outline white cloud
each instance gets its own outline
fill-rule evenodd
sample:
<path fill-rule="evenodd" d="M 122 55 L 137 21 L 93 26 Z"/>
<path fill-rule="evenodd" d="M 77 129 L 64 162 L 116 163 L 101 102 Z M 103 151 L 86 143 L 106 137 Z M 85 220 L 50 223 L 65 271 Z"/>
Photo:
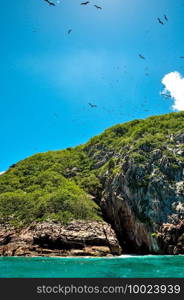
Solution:
<path fill-rule="evenodd" d="M 184 110 L 184 78 L 179 72 L 175 71 L 176 72 L 173 72 L 166 74 L 162 80 L 162 84 L 165 85 L 165 88 L 163 92 L 161 93 L 168 93 L 169 91 L 170 96 L 173 98 L 174 102 L 174 103 L 172 106 L 173 109 L 179 111 Z"/>
<path fill-rule="evenodd" d="M 1 171 L 3 172 L 0 172 L 0 176 L 5 173 L 5 171 Z"/>

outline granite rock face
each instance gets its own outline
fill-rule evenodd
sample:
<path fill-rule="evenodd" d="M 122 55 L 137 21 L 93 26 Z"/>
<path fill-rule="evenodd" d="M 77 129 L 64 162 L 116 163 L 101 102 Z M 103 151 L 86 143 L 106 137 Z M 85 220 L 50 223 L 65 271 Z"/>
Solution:
<path fill-rule="evenodd" d="M 7 256 L 96 256 L 119 255 L 121 254 L 122 250 L 120 246 L 115 233 L 109 224 L 102 222 L 94 222 L 74 221 L 65 226 L 61 226 L 61 224 L 52 222 L 35 223 L 24 229 L 19 232 L 16 231 L 12 228 L 0 228 L 0 255 Z"/>

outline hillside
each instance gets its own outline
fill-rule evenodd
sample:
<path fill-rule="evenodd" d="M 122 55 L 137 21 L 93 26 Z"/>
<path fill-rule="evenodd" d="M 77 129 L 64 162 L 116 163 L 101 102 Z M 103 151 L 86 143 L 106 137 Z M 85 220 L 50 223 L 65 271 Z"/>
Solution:
<path fill-rule="evenodd" d="M 74 219 L 99 221 L 103 219 L 111 224 L 115 231 L 122 246 L 126 252 L 150 252 L 157 251 L 159 247 L 156 238 L 156 233 L 164 223 L 181 218 L 184 211 L 184 112 L 180 112 L 148 118 L 144 120 L 136 120 L 126 123 L 117 125 L 108 129 L 85 144 L 77 147 L 59 151 L 52 151 L 45 153 L 40 153 L 12 165 L 7 172 L 0 176 L 0 223 L 13 225 L 17 227 L 22 227 L 30 224 L 35 221 L 55 220 L 65 224 Z"/>

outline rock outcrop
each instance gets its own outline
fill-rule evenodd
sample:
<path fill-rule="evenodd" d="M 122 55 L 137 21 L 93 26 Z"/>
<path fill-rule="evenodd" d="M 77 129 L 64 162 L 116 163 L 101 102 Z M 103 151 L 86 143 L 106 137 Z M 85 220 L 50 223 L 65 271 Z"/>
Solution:
<path fill-rule="evenodd" d="M 177 224 L 178 225 L 168 223 L 163 225 L 160 229 L 160 231 L 157 236 L 157 238 L 161 251 L 162 254 L 169 254 L 171 255 L 184 254 L 184 219 Z"/>
<path fill-rule="evenodd" d="M 115 234 L 110 225 L 104 222 L 94 222 L 74 221 L 65 226 L 58 223 L 50 222 L 36 223 L 32 224 L 27 228 L 23 229 L 19 232 L 12 228 L 0 228 L 0 255 L 7 256 L 96 256 L 119 255 L 121 254 L 122 250 L 117 239 Z"/>
<path fill-rule="evenodd" d="M 104 187 L 100 201 L 100 205 L 107 219 L 112 225 L 117 234 L 122 246 L 127 253 L 137 253 L 141 254 L 152 253 L 160 253 L 160 246 L 152 235 L 154 232 L 159 231 L 160 226 L 164 223 L 168 222 L 173 214 L 184 216 L 184 163 L 180 161 L 179 157 L 174 159 L 169 159 L 165 157 L 163 149 L 158 149 L 150 152 L 150 157 L 144 165 L 136 164 L 135 161 L 127 156 L 123 162 L 119 164 L 119 173 L 114 175 L 107 171 L 106 176 L 102 179 L 104 182 Z M 175 167 L 173 169 L 173 163 L 175 163 Z"/>
<path fill-rule="evenodd" d="M 179 134 L 173 135 L 167 137 L 168 141 L 155 148 L 153 140 L 153 147 L 148 143 L 141 144 L 134 154 L 132 151 L 132 146 L 127 147 L 126 155 L 121 155 L 114 151 L 113 156 L 113 160 L 106 171 L 100 178 L 103 188 L 99 202 L 106 220 L 111 224 L 115 231 L 122 246 L 127 253 L 137 253 L 141 254 L 152 253 L 159 253 L 162 251 L 161 246 L 153 236 L 159 230 L 163 223 L 169 223 L 169 219 L 175 214 L 176 216 L 180 215 L 184 217 L 184 170 L 183 133 Z M 102 149 L 102 157 L 103 157 L 104 148 Z M 93 148 L 92 156 L 95 151 Z"/>

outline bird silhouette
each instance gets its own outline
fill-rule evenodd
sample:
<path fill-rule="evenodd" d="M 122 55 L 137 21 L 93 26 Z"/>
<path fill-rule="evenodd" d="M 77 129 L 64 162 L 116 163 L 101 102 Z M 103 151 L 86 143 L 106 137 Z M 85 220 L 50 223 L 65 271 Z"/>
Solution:
<path fill-rule="evenodd" d="M 163 20 L 162 22 L 160 18 L 157 18 L 157 19 L 160 24 L 164 25 Z"/>
<path fill-rule="evenodd" d="M 165 14 L 164 17 L 167 22 L 168 20 L 168 18 Z"/>
<path fill-rule="evenodd" d="M 43 0 L 46 2 L 51 6 L 56 6 L 56 4 L 48 0 Z"/>
<path fill-rule="evenodd" d="M 90 3 L 90 1 L 85 1 L 87 2 L 82 2 L 81 5 L 86 5 Z"/>
<path fill-rule="evenodd" d="M 72 31 L 72 29 L 69 29 L 68 32 L 69 35 Z"/>
<path fill-rule="evenodd" d="M 160 92 L 162 93 L 160 94 L 166 98 L 171 98 L 171 95 L 163 91 L 164 92 Z"/>
<path fill-rule="evenodd" d="M 143 55 L 139 54 L 139 56 L 141 59 L 145 59 L 145 57 Z"/>
<path fill-rule="evenodd" d="M 88 103 L 91 108 L 96 108 L 97 106 L 97 105 L 90 103 Z"/>
<path fill-rule="evenodd" d="M 184 56 L 180 56 L 181 59 L 184 59 Z"/>
<path fill-rule="evenodd" d="M 97 9 L 101 9 L 103 8 L 97 5 L 94 5 L 94 7 L 96 7 Z"/>

